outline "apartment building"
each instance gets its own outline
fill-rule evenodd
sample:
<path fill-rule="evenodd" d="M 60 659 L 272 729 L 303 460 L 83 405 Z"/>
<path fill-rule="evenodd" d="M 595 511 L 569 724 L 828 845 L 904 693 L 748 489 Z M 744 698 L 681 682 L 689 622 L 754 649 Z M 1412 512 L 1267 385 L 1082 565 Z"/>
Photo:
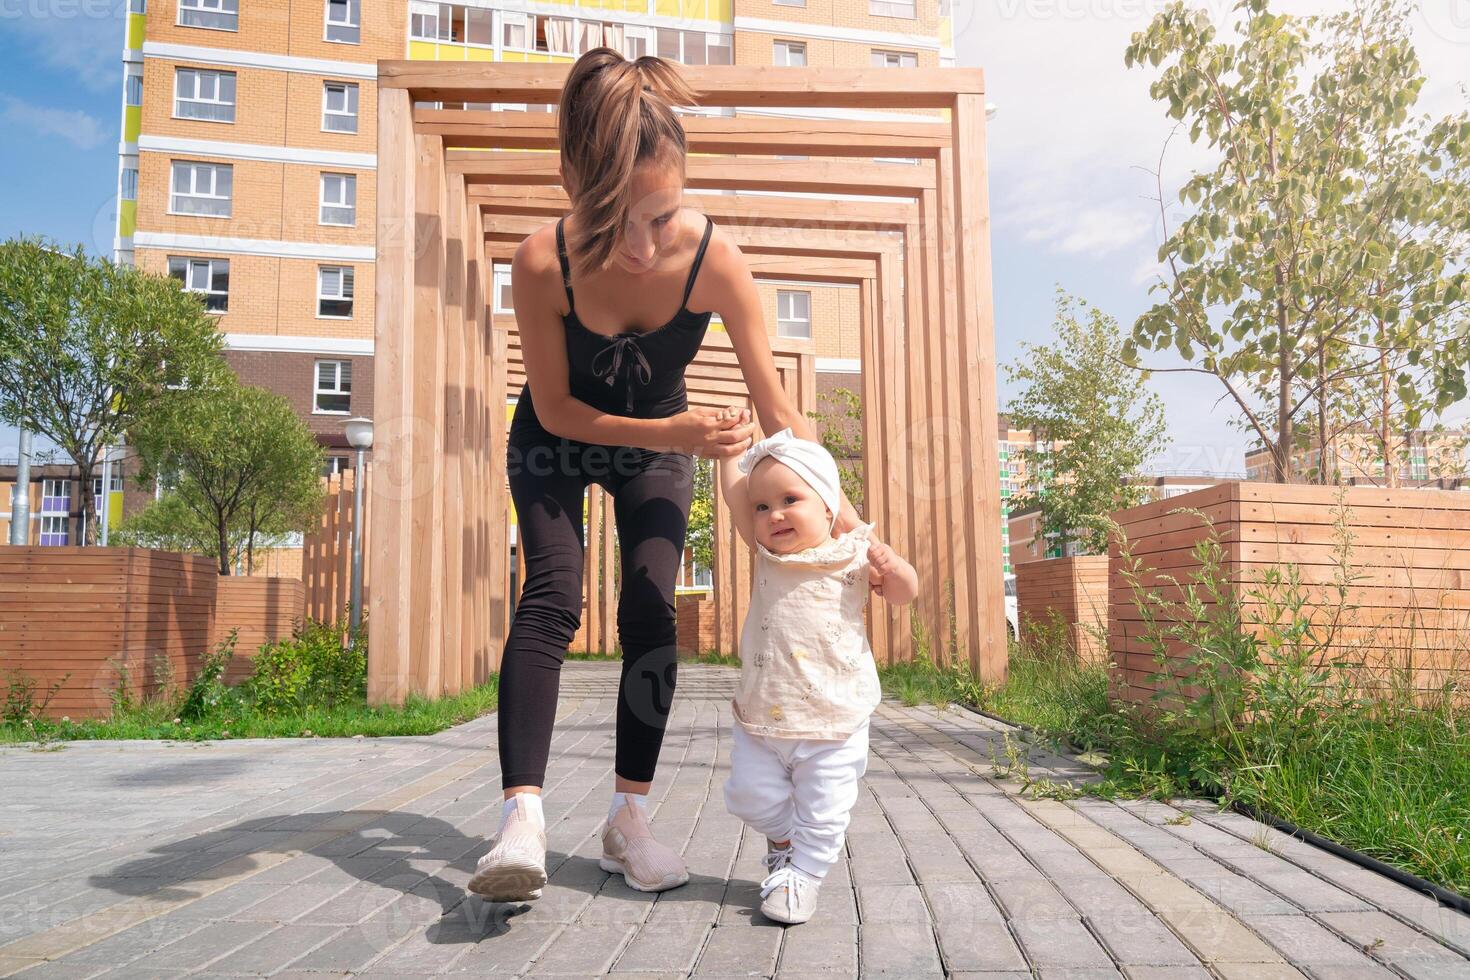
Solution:
<path fill-rule="evenodd" d="M 948 0 L 616 0 L 597 3 L 485 0 L 454 4 L 401 0 L 130 0 L 124 55 L 116 259 L 173 276 L 201 295 L 225 336 L 228 361 L 244 381 L 284 394 L 330 454 L 329 470 L 349 463 L 342 423 L 351 415 L 373 415 L 376 61 L 399 58 L 563 63 L 602 43 L 633 57 L 650 52 L 689 64 L 844 66 L 934 66 L 954 63 Z M 760 284 L 771 334 L 811 340 L 829 386 L 859 387 L 859 300 L 857 288 L 766 280 Z M 497 269 L 494 301 L 500 311 L 511 312 L 508 268 Z M 885 116 L 834 110 L 800 110 L 796 115 Z M 539 110 L 537 106 L 495 105 L 499 109 Z"/>
<path fill-rule="evenodd" d="M 29 468 L 27 491 L 29 526 L 26 537 L 27 544 L 38 546 L 58 546 L 79 545 L 83 539 L 84 522 L 79 468 L 73 463 L 33 462 Z M 124 515 L 124 475 L 122 466 L 114 466 L 108 474 L 109 492 L 103 496 L 103 477 L 100 468 L 93 473 L 93 493 L 99 521 L 105 508 L 109 526 L 116 529 Z M 18 462 L 11 458 L 0 460 L 0 543 L 9 543 Z"/>
<path fill-rule="evenodd" d="M 1293 454 L 1293 471 L 1301 478 L 1316 480 L 1316 476 L 1325 466 L 1329 482 L 1351 485 L 1416 487 L 1459 489 L 1470 487 L 1470 433 L 1452 429 L 1438 431 L 1421 429 L 1396 433 L 1386 461 L 1379 438 L 1365 430 L 1351 431 L 1338 436 L 1325 455 L 1316 438 Z M 1253 481 L 1275 482 L 1272 453 L 1264 446 L 1246 453 L 1247 478 Z"/>

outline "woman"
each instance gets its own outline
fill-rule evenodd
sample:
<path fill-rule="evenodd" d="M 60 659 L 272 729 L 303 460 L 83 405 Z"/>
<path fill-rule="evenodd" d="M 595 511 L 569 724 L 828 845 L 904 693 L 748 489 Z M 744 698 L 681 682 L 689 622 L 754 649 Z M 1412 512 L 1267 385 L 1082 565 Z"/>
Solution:
<path fill-rule="evenodd" d="M 568 216 L 528 236 L 512 261 L 512 289 L 527 378 L 511 424 L 506 463 L 527 573 L 502 658 L 498 731 L 505 803 L 500 828 L 468 887 L 496 902 L 539 898 L 545 872 L 545 822 L 540 799 L 557 701 L 560 666 L 580 619 L 583 495 L 590 482 L 612 494 L 622 565 L 617 619 L 623 661 L 616 716 L 615 783 L 603 838 L 602 866 L 641 891 L 660 891 L 688 881 L 683 858 L 654 838 L 644 809 L 671 705 L 676 663 L 674 596 L 692 493 L 692 456 L 729 459 L 750 447 L 754 428 L 746 411 L 688 408 L 683 372 L 696 355 L 713 311 L 721 314 L 764 431 L 815 435 L 781 387 L 770 350 L 756 286 L 739 248 L 704 216 L 683 206 L 686 138 L 672 105 L 692 105 L 695 97 L 671 63 L 649 55 L 630 62 L 608 47 L 581 56 L 571 69 L 559 103 L 560 178 L 572 204 Z M 844 498 L 838 529 L 857 527 L 857 515 Z"/>

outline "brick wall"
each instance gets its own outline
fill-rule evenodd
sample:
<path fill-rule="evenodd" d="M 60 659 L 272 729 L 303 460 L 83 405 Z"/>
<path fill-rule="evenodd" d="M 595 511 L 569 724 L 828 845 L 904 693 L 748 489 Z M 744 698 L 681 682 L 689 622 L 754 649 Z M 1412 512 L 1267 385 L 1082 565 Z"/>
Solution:
<path fill-rule="evenodd" d="M 226 361 L 244 383 L 265 388 L 284 396 L 297 414 L 325 446 L 347 447 L 343 430 L 346 419 L 356 415 L 373 417 L 373 358 L 368 356 L 322 355 L 298 353 L 230 350 L 226 352 Z M 314 365 L 318 359 L 345 360 L 352 364 L 352 389 L 349 415 L 320 414 L 313 412 Z"/>

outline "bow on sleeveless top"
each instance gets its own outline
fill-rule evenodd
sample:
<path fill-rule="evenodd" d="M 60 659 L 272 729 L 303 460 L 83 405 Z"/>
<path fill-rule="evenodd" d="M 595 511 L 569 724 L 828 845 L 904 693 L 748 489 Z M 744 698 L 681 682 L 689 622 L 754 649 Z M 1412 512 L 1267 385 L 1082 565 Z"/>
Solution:
<path fill-rule="evenodd" d="M 576 313 L 562 221 L 556 223 L 557 250 L 570 311 L 564 317 L 569 368 L 569 393 L 605 413 L 644 418 L 669 417 L 688 408 L 684 371 L 697 353 L 712 314 L 691 312 L 686 306 L 713 230 L 708 219 L 686 280 L 679 310 L 667 324 L 645 332 L 624 331 L 610 337 L 588 329 Z"/>

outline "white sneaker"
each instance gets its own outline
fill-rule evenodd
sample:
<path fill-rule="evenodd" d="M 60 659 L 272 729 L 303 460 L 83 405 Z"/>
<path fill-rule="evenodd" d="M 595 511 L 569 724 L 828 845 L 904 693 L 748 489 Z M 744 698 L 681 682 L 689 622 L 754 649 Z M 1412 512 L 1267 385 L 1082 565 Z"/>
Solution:
<path fill-rule="evenodd" d="M 479 859 L 475 873 L 467 885 L 468 890 L 490 901 L 501 902 L 524 901 L 539 898 L 546 880 L 546 834 L 541 820 L 529 812 L 527 804 L 517 796 L 517 803 L 491 842 L 491 849 Z"/>
<path fill-rule="evenodd" d="M 760 911 L 770 920 L 787 924 L 798 924 L 807 922 L 815 912 L 821 881 L 802 872 L 790 864 L 788 856 L 778 861 L 779 865 L 762 883 L 761 893 L 763 900 Z M 780 850 L 767 855 L 767 859 L 786 853 Z"/>

